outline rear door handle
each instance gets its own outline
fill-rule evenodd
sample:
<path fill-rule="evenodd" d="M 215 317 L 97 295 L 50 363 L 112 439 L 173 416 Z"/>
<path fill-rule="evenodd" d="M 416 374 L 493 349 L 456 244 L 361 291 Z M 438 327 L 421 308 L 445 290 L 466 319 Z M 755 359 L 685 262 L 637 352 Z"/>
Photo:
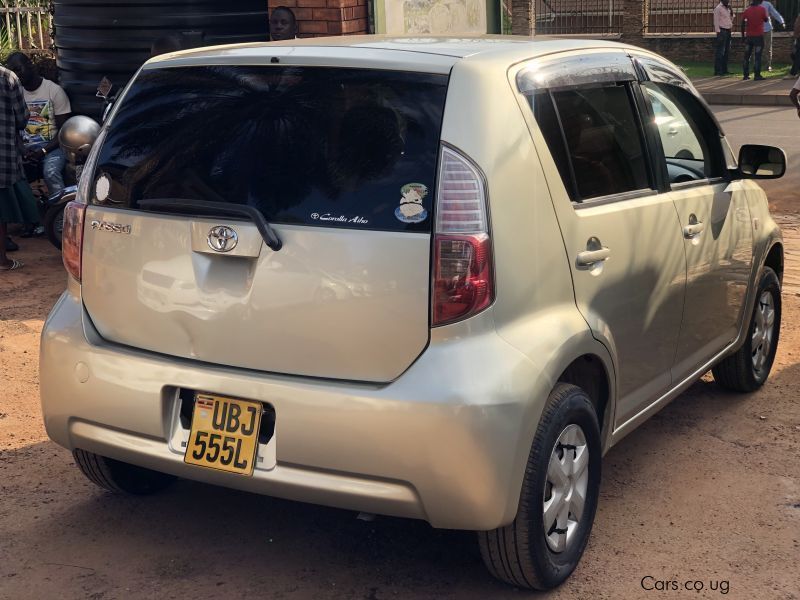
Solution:
<path fill-rule="evenodd" d="M 692 239 L 699 235 L 703 232 L 705 228 L 705 224 L 702 222 L 698 222 L 687 225 L 683 228 L 684 237 L 687 239 Z"/>
<path fill-rule="evenodd" d="M 587 250 L 579 252 L 577 256 L 577 266 L 591 266 L 604 261 L 610 257 L 610 249 L 606 247 L 601 247 L 600 249 L 594 250 Z"/>

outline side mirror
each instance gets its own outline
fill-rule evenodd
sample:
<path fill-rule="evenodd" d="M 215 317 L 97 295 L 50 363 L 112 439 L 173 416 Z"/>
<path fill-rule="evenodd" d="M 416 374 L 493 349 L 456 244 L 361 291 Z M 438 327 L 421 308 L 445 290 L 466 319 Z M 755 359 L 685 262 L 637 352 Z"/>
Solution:
<path fill-rule="evenodd" d="M 741 146 L 738 162 L 739 170 L 742 177 L 748 179 L 776 179 L 782 177 L 786 170 L 786 156 L 783 150 L 776 147 L 761 145 L 748 145 Z"/>

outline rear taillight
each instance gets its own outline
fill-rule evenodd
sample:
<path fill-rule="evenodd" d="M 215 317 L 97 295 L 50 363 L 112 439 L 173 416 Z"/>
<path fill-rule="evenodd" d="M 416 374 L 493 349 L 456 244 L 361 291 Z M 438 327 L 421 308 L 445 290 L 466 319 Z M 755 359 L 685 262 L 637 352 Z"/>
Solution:
<path fill-rule="evenodd" d="M 86 204 L 73 201 L 67 204 L 64 210 L 63 223 L 62 246 L 62 252 L 63 262 L 68 273 L 78 281 L 81 282 L 82 254 L 83 236 L 84 218 L 86 210 Z"/>
<path fill-rule="evenodd" d="M 107 131 L 103 129 L 95 142 L 82 170 L 75 201 L 68 203 L 64 209 L 62 239 L 62 256 L 65 267 L 70 275 L 80 282 L 82 274 L 82 254 L 84 223 L 86 208 L 92 193 L 94 174 L 100 151 Z"/>
<path fill-rule="evenodd" d="M 491 239 L 489 233 L 485 185 L 481 174 L 471 162 L 452 149 L 444 147 L 442 151 L 438 186 L 434 243 L 432 318 L 432 326 L 443 325 L 468 318 L 487 308 L 494 299 L 494 271 Z"/>

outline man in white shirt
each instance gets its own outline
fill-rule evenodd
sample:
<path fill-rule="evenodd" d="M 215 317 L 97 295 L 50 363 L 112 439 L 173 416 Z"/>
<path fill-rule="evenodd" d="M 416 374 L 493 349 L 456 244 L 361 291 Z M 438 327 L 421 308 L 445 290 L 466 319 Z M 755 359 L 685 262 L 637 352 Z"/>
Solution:
<path fill-rule="evenodd" d="M 730 51 L 731 39 L 731 32 L 733 25 L 734 14 L 729 5 L 729 0 L 720 0 L 719 4 L 714 8 L 713 15 L 714 30 L 716 34 L 715 47 L 715 55 L 714 74 L 718 76 L 729 74 L 728 69 L 728 59 Z"/>
<path fill-rule="evenodd" d="M 768 11 L 769 19 L 764 26 L 764 52 L 766 53 L 767 63 L 767 71 L 772 71 L 772 67 L 773 47 L 772 42 L 773 30 L 772 19 L 782 28 L 786 27 L 785 21 L 781 14 L 776 10 L 772 3 L 768 0 L 764 0 L 761 5 Z"/>
<path fill-rule="evenodd" d="M 25 147 L 26 158 L 33 160 L 42 160 L 43 177 L 48 188 L 48 193 L 51 198 L 62 193 L 64 186 L 63 172 L 66 162 L 66 158 L 58 143 L 58 133 L 61 126 L 71 115 L 71 105 L 65 91 L 57 84 L 40 76 L 29 57 L 22 53 L 16 52 L 7 58 L 7 67 L 17 75 L 23 87 L 23 93 L 30 115 L 27 125 L 23 133 L 23 140 Z"/>

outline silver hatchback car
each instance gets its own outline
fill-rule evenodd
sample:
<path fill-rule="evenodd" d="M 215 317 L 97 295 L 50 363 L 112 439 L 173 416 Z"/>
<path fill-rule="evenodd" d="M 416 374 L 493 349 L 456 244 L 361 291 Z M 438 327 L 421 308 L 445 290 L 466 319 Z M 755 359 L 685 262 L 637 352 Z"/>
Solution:
<path fill-rule="evenodd" d="M 64 221 L 64 259 L 70 282 L 42 331 L 41 394 L 47 433 L 70 450 L 87 478 L 113 492 L 154 493 L 179 477 L 270 495 L 361 511 L 427 520 L 434 527 L 474 530 L 491 574 L 516 586 L 546 589 L 565 581 L 584 552 L 597 507 L 602 454 L 709 370 L 726 389 L 752 392 L 766 381 L 775 355 L 781 318 L 782 242 L 762 190 L 752 179 L 781 177 L 786 158 L 779 148 L 744 145 L 737 161 L 711 112 L 679 69 L 651 52 L 610 42 L 511 38 L 427 39 L 352 37 L 201 49 L 149 61 L 129 85 L 104 126 Z"/>

